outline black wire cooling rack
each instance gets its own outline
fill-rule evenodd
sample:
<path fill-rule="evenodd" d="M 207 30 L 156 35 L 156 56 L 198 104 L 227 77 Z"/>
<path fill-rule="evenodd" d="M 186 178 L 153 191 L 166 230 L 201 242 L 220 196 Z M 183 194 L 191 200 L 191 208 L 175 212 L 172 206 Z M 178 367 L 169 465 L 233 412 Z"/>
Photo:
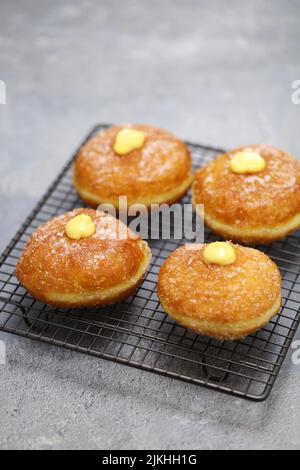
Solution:
<path fill-rule="evenodd" d="M 73 188 L 71 174 L 72 158 L 12 240 L 0 259 L 0 330 L 135 367 L 253 400 L 263 400 L 269 395 L 299 323 L 300 263 L 300 232 L 295 233 L 268 247 L 260 247 L 278 264 L 283 280 L 283 306 L 279 314 L 264 328 L 241 341 L 229 342 L 219 341 L 197 335 L 173 322 L 164 312 L 157 298 L 156 289 L 157 276 L 162 263 L 174 249 L 184 241 L 173 240 L 149 240 L 153 255 L 152 262 L 144 281 L 135 294 L 122 303 L 101 309 L 75 310 L 54 308 L 34 300 L 18 282 L 15 276 L 15 267 L 28 238 L 40 224 L 57 215 L 83 205 Z M 219 153 L 220 149 L 189 143 L 196 168 Z M 205 241 L 217 239 L 209 231 L 205 231 Z M 98 125 L 86 139 L 107 125 Z M 191 202 L 189 194 L 182 202 Z"/>

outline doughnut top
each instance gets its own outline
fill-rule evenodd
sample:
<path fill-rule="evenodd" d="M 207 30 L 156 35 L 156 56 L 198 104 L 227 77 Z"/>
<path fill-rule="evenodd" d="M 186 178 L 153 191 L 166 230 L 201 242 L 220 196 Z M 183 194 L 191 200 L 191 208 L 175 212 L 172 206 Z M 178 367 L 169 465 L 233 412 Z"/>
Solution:
<path fill-rule="evenodd" d="M 128 202 L 142 202 L 148 198 L 163 194 L 176 188 L 186 179 L 191 176 L 191 157 L 188 147 L 169 132 L 147 125 L 118 125 L 102 131 L 90 139 L 79 151 L 74 164 L 74 176 L 75 186 L 98 196 L 103 201 L 110 202 L 124 195 L 128 196 Z M 128 140 L 128 131 L 134 132 Z M 124 134 L 126 130 L 127 137 L 124 145 Z M 141 136 L 144 136 L 144 143 L 140 145 L 142 140 Z M 133 140 L 135 145 L 129 145 Z M 124 156 L 117 154 L 125 152 Z"/>
<path fill-rule="evenodd" d="M 265 145 L 252 145 L 233 150 L 218 157 L 198 171 L 195 176 L 193 190 L 193 203 L 198 204 L 204 204 L 205 212 L 222 222 L 235 226 L 259 228 L 257 227 L 272 227 L 284 222 L 300 212 L 300 164 L 290 155 L 276 148 Z M 259 154 L 265 162 L 265 168 L 254 174 L 237 174 L 231 170 L 230 163 L 239 154 L 244 151 Z"/>
<path fill-rule="evenodd" d="M 131 279 L 138 271 L 145 258 L 150 258 L 150 251 L 147 244 L 125 226 L 122 222 L 107 214 L 89 209 L 78 209 L 54 218 L 39 227 L 29 240 L 22 256 L 17 266 L 17 278 L 26 286 L 28 290 L 36 293 L 38 298 L 43 298 L 48 291 L 52 293 L 59 292 L 78 294 L 99 291 L 112 288 Z M 75 218 L 82 215 L 89 216 L 96 228 L 95 232 L 87 238 L 77 240 L 70 239 L 66 233 L 66 225 Z"/>
<path fill-rule="evenodd" d="M 234 250 L 236 255 L 235 263 L 224 266 L 213 264 L 206 264 L 203 258 L 203 252 L 208 245 L 199 245 L 191 249 L 187 246 L 181 247 L 174 251 L 164 263 L 159 274 L 158 289 L 159 298 L 163 299 L 164 307 L 168 311 L 192 318 L 223 323 L 254 319 L 272 306 L 280 294 L 281 288 L 281 278 L 277 267 L 264 253 L 254 249 L 232 244 L 228 242 Z"/>

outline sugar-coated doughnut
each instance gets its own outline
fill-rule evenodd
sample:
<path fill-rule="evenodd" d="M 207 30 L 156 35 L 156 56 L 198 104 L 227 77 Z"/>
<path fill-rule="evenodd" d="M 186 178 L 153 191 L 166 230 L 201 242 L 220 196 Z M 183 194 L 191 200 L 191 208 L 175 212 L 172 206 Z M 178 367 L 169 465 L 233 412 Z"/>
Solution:
<path fill-rule="evenodd" d="M 216 233 L 224 238 L 248 244 L 259 243 L 267 244 L 285 236 L 300 227 L 300 164 L 290 155 L 283 151 L 267 145 L 253 145 L 233 150 L 220 156 L 199 170 L 195 176 L 193 186 L 193 204 L 204 204 L 204 218 L 207 225 Z"/>
<path fill-rule="evenodd" d="M 122 222 L 107 214 L 88 209 L 78 209 L 54 218 L 39 227 L 29 240 L 16 268 L 16 275 L 20 282 L 30 293 L 36 299 L 55 306 L 73 308 L 107 305 L 121 300 L 129 296 L 136 288 L 143 278 L 151 259 L 151 253 L 147 243 L 131 232 Z"/>
<path fill-rule="evenodd" d="M 180 324 L 197 333 L 224 340 L 235 340 L 246 336 L 264 326 L 279 311 L 281 304 L 281 277 L 277 266 L 262 251 L 226 242 L 218 243 L 228 248 L 217 246 L 217 253 L 211 253 L 210 245 L 183 246 L 174 251 L 164 263 L 159 273 L 158 288 L 158 296 L 162 306 L 168 315 Z M 217 264 L 217 258 L 224 264 Z M 236 256 L 232 258 L 232 250 Z"/>
<path fill-rule="evenodd" d="M 76 158 L 74 166 L 74 185 L 80 196 L 85 202 L 94 207 L 104 203 L 111 204 L 119 208 L 119 196 L 127 196 L 129 205 L 136 203 L 143 204 L 148 207 L 152 204 L 166 203 L 170 204 L 180 199 L 187 191 L 192 181 L 191 170 L 191 157 L 188 147 L 169 132 L 147 125 L 119 125 L 101 131 L 89 140 L 80 150 Z"/>

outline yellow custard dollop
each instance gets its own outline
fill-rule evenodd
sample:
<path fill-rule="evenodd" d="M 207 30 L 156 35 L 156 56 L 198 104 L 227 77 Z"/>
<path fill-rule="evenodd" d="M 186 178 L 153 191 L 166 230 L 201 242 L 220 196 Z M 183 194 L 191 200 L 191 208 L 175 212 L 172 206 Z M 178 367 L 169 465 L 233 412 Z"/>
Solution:
<path fill-rule="evenodd" d="M 144 144 L 146 136 L 144 132 L 138 130 L 130 129 L 123 129 L 119 131 L 116 137 L 113 149 L 116 154 L 121 155 L 125 155 L 129 153 L 134 150 L 142 148 Z"/>
<path fill-rule="evenodd" d="M 80 214 L 68 221 L 66 225 L 66 233 L 69 238 L 75 240 L 79 240 L 83 238 L 87 238 L 93 235 L 96 231 L 96 227 L 90 216 L 84 214 Z"/>
<path fill-rule="evenodd" d="M 266 167 L 266 163 L 263 157 L 259 154 L 255 152 L 246 150 L 237 153 L 233 156 L 229 163 L 231 171 L 237 174 L 253 173 L 257 173 L 261 171 Z"/>
<path fill-rule="evenodd" d="M 203 259 L 206 264 L 214 264 L 222 266 L 231 264 L 235 262 L 236 258 L 235 250 L 229 243 L 223 242 L 213 242 L 206 246 L 203 252 Z"/>

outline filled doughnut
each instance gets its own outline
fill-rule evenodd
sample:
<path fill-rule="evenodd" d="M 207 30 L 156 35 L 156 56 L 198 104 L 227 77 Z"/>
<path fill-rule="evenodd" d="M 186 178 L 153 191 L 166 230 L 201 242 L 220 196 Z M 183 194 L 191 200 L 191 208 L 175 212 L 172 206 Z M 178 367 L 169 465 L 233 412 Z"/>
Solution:
<path fill-rule="evenodd" d="M 159 273 L 158 286 L 158 296 L 162 306 L 168 315 L 178 323 L 199 334 L 223 340 L 233 340 L 242 338 L 261 328 L 279 311 L 281 304 L 281 277 L 277 266 L 262 252 L 252 248 L 245 247 L 227 242 L 213 242 L 215 243 L 192 246 L 186 245 L 175 250 L 164 263 Z"/>
<path fill-rule="evenodd" d="M 285 152 L 266 145 L 253 145 L 233 150 L 220 156 L 199 170 L 195 176 L 193 186 L 193 204 L 204 204 L 204 218 L 207 225 L 216 233 L 226 239 L 252 244 L 257 243 L 270 243 L 285 236 L 300 227 L 300 164 L 291 156 Z"/>
<path fill-rule="evenodd" d="M 86 203 L 94 207 L 104 204 L 110 204 L 119 209 L 119 196 L 127 196 L 127 204 L 142 204 L 148 207 L 152 204 L 166 203 L 170 204 L 180 199 L 187 191 L 192 181 L 191 170 L 191 157 L 188 147 L 169 132 L 147 125 L 118 125 L 102 131 L 90 139 L 80 150 L 75 160 L 73 172 L 74 185 L 80 196 Z"/>
<path fill-rule="evenodd" d="M 142 240 L 125 226 L 122 222 L 103 212 L 97 212 L 91 209 L 78 209 L 54 218 L 39 227 L 29 240 L 16 268 L 16 275 L 20 282 L 35 299 L 59 307 L 75 308 L 93 306 L 102 306 L 117 302 L 131 295 L 144 277 L 151 259 L 151 253 L 147 243 Z"/>

